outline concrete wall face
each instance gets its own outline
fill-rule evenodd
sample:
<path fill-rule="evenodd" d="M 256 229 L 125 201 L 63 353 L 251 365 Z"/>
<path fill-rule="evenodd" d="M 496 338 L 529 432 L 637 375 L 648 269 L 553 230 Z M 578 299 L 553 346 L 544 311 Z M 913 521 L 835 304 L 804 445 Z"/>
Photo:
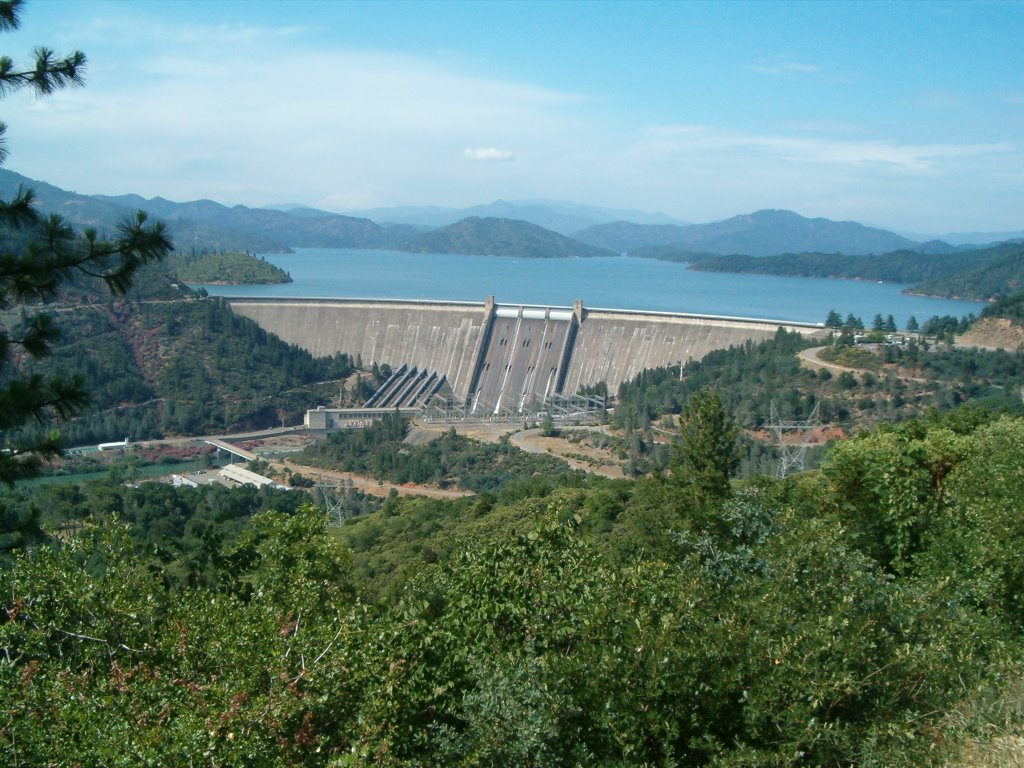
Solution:
<path fill-rule="evenodd" d="M 613 394 L 621 382 L 631 380 L 644 370 L 700 359 L 712 351 L 740 345 L 749 340 L 756 342 L 773 337 L 780 326 L 803 332 L 817 330 L 809 327 L 778 323 L 607 311 L 587 311 L 578 331 L 567 372 L 564 388 L 565 393 L 575 393 L 582 387 L 605 381 Z"/>
<path fill-rule="evenodd" d="M 563 353 L 570 334 L 572 317 L 567 311 L 514 307 L 498 307 L 494 316 L 488 341 L 483 353 L 478 382 L 474 388 L 474 412 L 488 411 L 494 413 L 504 410 L 521 410 L 525 404 L 557 392 Z"/>
<path fill-rule="evenodd" d="M 396 368 L 403 363 L 445 375 L 456 396 L 466 399 L 485 324 L 484 305 L 428 303 L 260 300 L 229 300 L 233 311 L 252 319 L 263 328 L 317 356 L 345 353 L 361 359 L 364 365 L 386 363 Z"/>
<path fill-rule="evenodd" d="M 813 334 L 820 330 L 807 324 L 620 311 L 510 306 L 506 305 L 430 302 L 377 302 L 338 300 L 229 299 L 232 310 L 254 320 L 264 329 L 319 356 L 343 352 L 362 359 L 363 364 L 386 363 L 397 369 L 402 363 L 445 376 L 455 398 L 478 402 L 481 416 L 492 410 L 515 411 L 531 400 L 555 393 L 575 394 L 581 387 L 606 382 L 611 393 L 644 370 L 702 358 L 711 351 L 771 338 L 779 328 Z"/>

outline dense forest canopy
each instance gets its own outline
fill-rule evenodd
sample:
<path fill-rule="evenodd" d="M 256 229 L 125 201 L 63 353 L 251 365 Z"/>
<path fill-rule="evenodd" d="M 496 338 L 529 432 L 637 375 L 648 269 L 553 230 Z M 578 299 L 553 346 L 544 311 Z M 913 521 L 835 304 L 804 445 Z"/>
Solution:
<path fill-rule="evenodd" d="M 200 298 L 176 297 L 171 299 L 76 305 L 61 314 L 69 320 L 50 357 L 32 366 L 41 371 L 60 371 L 77 374 L 91 382 L 91 407 L 78 417 L 61 425 L 66 445 L 80 445 L 122 438 L 127 434 L 142 440 L 172 434 L 206 434 L 280 425 L 282 418 L 290 425 L 300 421 L 305 410 L 337 397 L 339 382 L 349 376 L 353 365 L 346 355 L 318 358 L 264 331 L 251 320 L 234 314 L 222 299 Z"/>
<path fill-rule="evenodd" d="M 133 490 L 115 484 L 48 497 L 47 507 L 77 521 L 77 527 L 17 556 L 0 571 L 1 682 L 11 696 L 0 721 L 4 749 L 21 763 L 169 762 L 202 752 L 221 765 L 366 765 L 534 764 L 539 765 L 942 765 L 957 759 L 963 739 L 985 734 L 991 702 L 1011 693 L 1021 674 L 1022 568 L 1013 543 L 1022 532 L 1024 419 L 958 412 L 869 432 L 838 445 L 824 468 L 780 481 L 763 478 L 733 487 L 727 496 L 695 494 L 685 478 L 659 473 L 641 480 L 545 488 L 487 502 L 398 499 L 335 533 L 322 513 L 286 494 L 181 491 L 150 484 Z M 406 521 L 403 534 L 387 533 L 388 521 Z"/>

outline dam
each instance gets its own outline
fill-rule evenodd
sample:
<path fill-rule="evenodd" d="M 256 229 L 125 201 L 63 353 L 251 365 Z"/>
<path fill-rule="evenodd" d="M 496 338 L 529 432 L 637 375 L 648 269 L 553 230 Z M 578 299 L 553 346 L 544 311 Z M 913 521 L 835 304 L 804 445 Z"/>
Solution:
<path fill-rule="evenodd" d="M 394 385 L 416 393 L 445 391 L 477 414 L 517 413 L 554 395 L 573 395 L 584 388 L 606 383 L 610 394 L 644 370 L 700 359 L 712 351 L 772 338 L 779 328 L 808 335 L 822 334 L 822 325 L 690 314 L 587 308 L 578 300 L 568 307 L 498 304 L 490 296 L 483 302 L 254 298 L 226 298 L 233 311 L 254 320 L 262 328 L 320 357 L 343 352 L 365 364 L 386 364 L 400 371 L 403 378 Z"/>

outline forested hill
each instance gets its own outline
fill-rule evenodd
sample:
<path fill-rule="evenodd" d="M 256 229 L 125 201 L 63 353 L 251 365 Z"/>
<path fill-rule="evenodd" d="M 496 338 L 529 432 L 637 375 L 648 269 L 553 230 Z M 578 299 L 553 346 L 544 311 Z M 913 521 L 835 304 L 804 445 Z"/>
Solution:
<path fill-rule="evenodd" d="M 0 169 L 0 198 L 9 199 L 21 188 L 30 188 L 35 192 L 38 208 L 45 213 L 57 213 L 77 227 L 94 227 L 101 231 L 110 231 L 127 215 L 141 209 L 152 217 L 166 221 L 177 250 L 237 250 L 259 252 L 280 252 L 292 247 L 328 247 L 379 248 L 388 244 L 388 230 L 369 220 L 335 214 L 310 216 L 299 213 L 239 206 L 230 207 L 208 200 L 177 203 L 159 197 L 148 199 L 132 194 L 117 196 L 76 194 L 26 177 L 6 169 Z"/>
<path fill-rule="evenodd" d="M 299 215 L 282 211 L 241 206 L 228 207 L 210 200 L 175 203 L 161 198 L 145 199 L 135 195 L 125 195 L 118 197 L 97 196 L 97 199 L 113 202 L 127 208 L 144 210 L 168 222 L 172 228 L 179 222 L 196 222 L 221 230 L 255 235 L 272 241 L 280 246 L 352 248 L 375 248 L 384 246 L 387 238 L 385 229 L 370 220 L 332 214 L 317 216 Z M 179 248 L 186 246 L 175 237 Z"/>
<path fill-rule="evenodd" d="M 113 198 L 77 194 L 40 181 L 34 180 L 4 168 L 0 168 L 0 198 L 11 199 L 20 188 L 33 190 L 37 207 L 44 214 L 58 214 L 78 229 L 92 227 L 103 233 L 110 233 L 126 217 L 141 209 L 158 218 L 163 216 L 143 206 L 132 204 L 143 200 L 135 196 Z M 178 249 L 187 251 L 193 248 L 205 250 L 248 250 L 256 252 L 286 251 L 285 245 L 262 235 L 228 228 L 222 229 L 213 224 L 193 219 L 179 219 L 170 224 L 168 228 Z"/>
<path fill-rule="evenodd" d="M 989 248 L 957 255 L 970 257 L 965 263 L 966 268 L 953 274 L 924 281 L 913 288 L 917 292 L 931 295 L 952 296 L 962 296 L 969 298 L 1005 297 L 1024 289 L 1024 241 L 1015 241 L 1002 244 Z M 949 262 L 957 264 L 956 258 L 951 257 Z"/>
<path fill-rule="evenodd" d="M 691 268 L 706 271 L 837 278 L 850 278 L 905 283 L 910 285 L 909 292 L 938 296 L 983 300 L 1011 294 L 1024 289 L 1024 242 L 1008 242 L 987 248 L 944 254 L 926 254 L 904 250 L 877 256 L 853 256 L 837 254 L 811 253 L 790 254 L 759 258 L 745 255 L 707 256 L 699 258 Z"/>
<path fill-rule="evenodd" d="M 982 310 L 981 318 L 1002 318 L 1010 320 L 1019 325 L 1024 326 L 1024 292 L 1019 292 L 999 300 Z"/>
<path fill-rule="evenodd" d="M 428 253 L 479 254 L 530 258 L 559 258 L 611 256 L 616 254 L 603 248 L 590 246 L 525 221 L 486 217 L 470 217 L 447 227 L 413 237 L 400 246 L 401 250 Z"/>
<path fill-rule="evenodd" d="M 234 314 L 220 298 L 202 298 L 183 287 L 173 287 L 161 264 L 141 271 L 127 301 L 113 301 L 90 292 L 88 286 L 71 286 L 56 314 L 61 333 L 51 356 L 34 363 L 33 369 L 67 376 L 79 375 L 88 383 L 91 397 L 89 411 L 58 426 L 66 445 L 81 445 L 121 439 L 127 434 L 138 440 L 164 435 L 217 433 L 298 423 L 305 410 L 338 396 L 338 381 L 348 376 L 352 368 L 346 355 L 319 359 L 263 330 L 252 321 Z"/>
<path fill-rule="evenodd" d="M 917 247 L 917 243 L 894 233 L 848 221 L 835 221 L 823 218 L 810 219 L 786 210 L 763 210 L 717 222 L 684 226 L 666 225 L 644 225 L 620 222 L 595 226 L 575 233 L 574 237 L 585 243 L 624 253 L 651 246 L 673 246 L 688 250 L 721 254 L 739 253 L 762 256 L 791 252 L 814 251 L 859 254 L 874 254 Z"/>
<path fill-rule="evenodd" d="M 217 284 L 279 284 L 292 282 L 290 275 L 284 270 L 266 261 L 250 254 L 237 252 L 218 252 L 195 254 L 176 254 L 169 261 L 168 268 L 178 280 L 186 283 Z"/>

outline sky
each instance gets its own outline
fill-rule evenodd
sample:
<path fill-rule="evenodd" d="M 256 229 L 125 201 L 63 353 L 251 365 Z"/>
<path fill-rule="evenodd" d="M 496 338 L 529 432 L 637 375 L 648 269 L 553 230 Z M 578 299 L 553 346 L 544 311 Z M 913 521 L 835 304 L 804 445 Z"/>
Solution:
<path fill-rule="evenodd" d="M 209 0 L 27 0 L 19 30 L 3 34 L 0 51 L 26 64 L 35 45 L 87 54 L 86 86 L 41 98 L 25 91 L 5 95 L 0 117 L 7 125 L 7 168 L 78 193 L 159 196 L 180 202 L 204 198 L 250 206 L 298 203 L 338 212 L 408 205 L 463 207 L 500 200 L 559 200 L 603 207 L 661 212 L 688 222 L 709 222 L 770 207 L 879 226 L 904 233 L 1005 232 L 1024 228 L 1024 2 L 456 2 Z"/>

